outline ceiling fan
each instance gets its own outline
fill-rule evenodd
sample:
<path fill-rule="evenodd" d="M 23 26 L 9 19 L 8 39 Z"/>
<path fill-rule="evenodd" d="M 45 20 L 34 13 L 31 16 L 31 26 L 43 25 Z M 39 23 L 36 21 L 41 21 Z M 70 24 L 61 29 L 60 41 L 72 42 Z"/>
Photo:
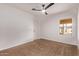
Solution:
<path fill-rule="evenodd" d="M 40 9 L 32 8 L 33 11 L 40 11 L 44 13 L 46 15 L 48 15 L 48 12 L 46 12 L 47 9 L 53 5 L 55 4 L 53 3 L 48 4 L 45 8 L 45 4 L 42 4 L 42 9 Z"/>

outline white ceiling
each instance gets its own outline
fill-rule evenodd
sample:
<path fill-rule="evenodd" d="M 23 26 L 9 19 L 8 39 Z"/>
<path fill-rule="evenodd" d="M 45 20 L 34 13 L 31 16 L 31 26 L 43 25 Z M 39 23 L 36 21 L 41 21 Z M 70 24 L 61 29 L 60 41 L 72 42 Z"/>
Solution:
<path fill-rule="evenodd" d="M 12 7 L 14 7 L 23 11 L 28 12 L 35 15 L 43 15 L 42 12 L 38 11 L 33 11 L 32 8 L 42 9 L 41 8 L 42 3 L 17 3 L 15 4 L 6 4 Z M 68 10 L 72 8 L 75 8 L 79 6 L 79 4 L 77 3 L 55 3 L 55 4 L 47 9 L 48 14 L 53 14 L 61 12 Z M 46 7 L 49 3 L 45 3 Z"/>

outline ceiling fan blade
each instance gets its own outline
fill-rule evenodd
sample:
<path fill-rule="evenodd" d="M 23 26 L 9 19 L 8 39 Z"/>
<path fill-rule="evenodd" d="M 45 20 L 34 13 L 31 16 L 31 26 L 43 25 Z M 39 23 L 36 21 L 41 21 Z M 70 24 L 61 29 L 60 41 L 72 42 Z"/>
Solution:
<path fill-rule="evenodd" d="M 45 7 L 45 10 L 49 8 L 50 6 L 54 5 L 54 3 L 50 3 L 49 5 Z"/>
<path fill-rule="evenodd" d="M 47 11 L 46 13 L 45 11 L 45 15 L 48 15 Z"/>
<path fill-rule="evenodd" d="M 41 10 L 33 8 L 32 9 L 32 10 L 37 11 L 41 11 Z"/>

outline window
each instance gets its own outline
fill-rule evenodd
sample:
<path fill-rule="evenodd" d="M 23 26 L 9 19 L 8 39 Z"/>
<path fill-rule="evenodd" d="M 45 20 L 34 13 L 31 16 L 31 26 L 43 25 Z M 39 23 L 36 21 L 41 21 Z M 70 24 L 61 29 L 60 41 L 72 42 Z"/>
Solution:
<path fill-rule="evenodd" d="M 60 34 L 64 35 L 62 34 L 71 34 L 72 32 L 72 19 L 70 18 L 68 19 L 66 19 L 60 20 L 60 24 L 59 28 L 60 32 L 59 30 Z"/>

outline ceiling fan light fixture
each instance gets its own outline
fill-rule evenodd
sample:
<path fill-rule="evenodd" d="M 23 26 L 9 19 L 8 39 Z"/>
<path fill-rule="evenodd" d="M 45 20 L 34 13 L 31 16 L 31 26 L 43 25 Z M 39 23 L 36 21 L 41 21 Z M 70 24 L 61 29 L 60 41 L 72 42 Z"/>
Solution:
<path fill-rule="evenodd" d="M 42 10 L 42 13 L 45 13 L 46 11 L 47 10 Z"/>

